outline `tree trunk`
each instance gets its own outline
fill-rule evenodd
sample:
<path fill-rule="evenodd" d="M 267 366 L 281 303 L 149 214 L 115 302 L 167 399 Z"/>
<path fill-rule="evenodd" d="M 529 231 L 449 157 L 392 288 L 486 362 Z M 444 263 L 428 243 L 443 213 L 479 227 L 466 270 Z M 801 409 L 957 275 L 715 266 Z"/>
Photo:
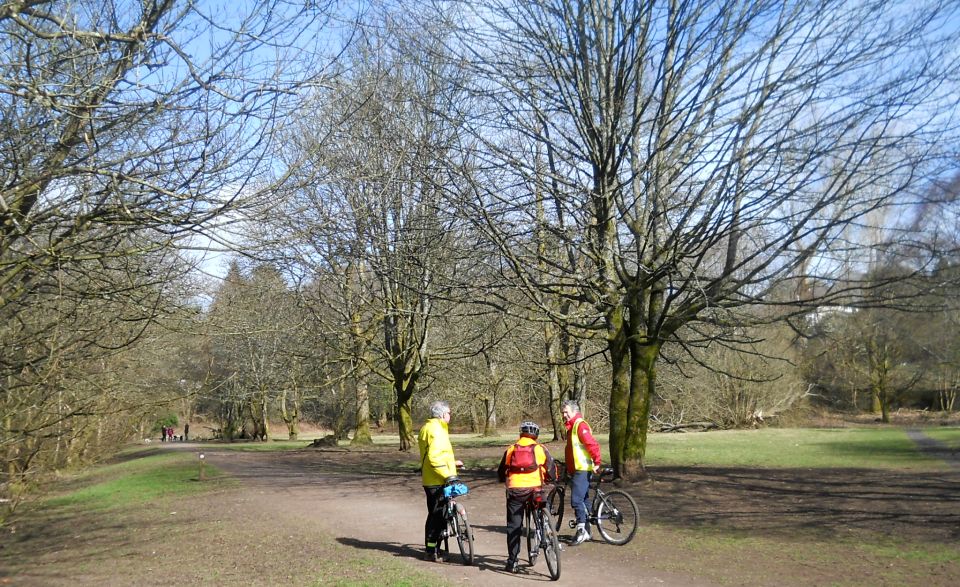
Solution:
<path fill-rule="evenodd" d="M 372 439 L 370 427 L 369 391 L 367 382 L 363 377 L 358 375 L 356 379 L 356 430 L 353 438 L 351 444 L 356 445 L 368 445 L 372 444 Z"/>
<path fill-rule="evenodd" d="M 280 403 L 281 417 L 288 428 L 288 440 L 297 440 L 299 428 L 299 406 L 296 397 L 296 392 L 294 392 L 293 408 L 288 409 L 287 400 L 288 390 L 283 390 L 280 395 Z"/>
<path fill-rule="evenodd" d="M 650 407 L 656 384 L 656 363 L 659 353 L 659 344 L 647 342 L 631 342 L 630 347 L 630 397 L 627 412 L 627 424 L 623 447 L 620 475 L 623 479 L 633 482 L 644 479 L 646 475 L 644 460 L 649 422 Z"/>
<path fill-rule="evenodd" d="M 258 401 L 259 417 L 259 439 L 266 442 L 269 438 L 268 409 L 268 400 L 266 390 L 261 395 Z"/>
<path fill-rule="evenodd" d="M 400 440 L 400 451 L 406 451 L 411 450 L 414 438 L 412 414 L 409 400 L 402 402 L 398 400 L 397 410 L 398 433 Z"/>
<path fill-rule="evenodd" d="M 412 416 L 411 401 L 417 386 L 416 383 L 416 376 L 414 375 L 405 380 L 400 377 L 395 377 L 394 386 L 396 397 L 396 403 L 398 430 L 401 451 L 408 451 L 412 448 L 415 434 Z"/>
<path fill-rule="evenodd" d="M 481 399 L 484 410 L 484 417 L 483 436 L 495 436 L 498 434 L 497 427 L 497 420 L 495 399 L 488 396 L 486 396 Z"/>
<path fill-rule="evenodd" d="M 623 325 L 622 309 L 617 309 L 608 318 L 609 328 L 608 349 L 611 360 L 611 385 L 609 409 L 609 417 L 610 425 L 609 440 L 610 462 L 615 470 L 615 476 L 621 476 L 624 463 L 624 451 L 628 433 L 628 416 L 630 396 L 630 375 L 629 352 L 626 335 Z"/>
<path fill-rule="evenodd" d="M 550 412 L 551 423 L 554 430 L 553 441 L 564 440 L 566 436 L 566 430 L 560 414 L 562 401 L 564 397 L 560 382 L 560 370 L 557 358 L 558 339 L 556 333 L 556 326 L 547 322 L 544 326 L 544 340 L 547 369 L 546 379 L 547 381 L 548 405 Z"/>
<path fill-rule="evenodd" d="M 572 361 L 573 359 L 572 372 L 573 371 L 571 397 L 581 405 L 585 405 L 587 394 L 586 365 L 584 344 L 582 340 L 578 339 L 574 339 Z"/>

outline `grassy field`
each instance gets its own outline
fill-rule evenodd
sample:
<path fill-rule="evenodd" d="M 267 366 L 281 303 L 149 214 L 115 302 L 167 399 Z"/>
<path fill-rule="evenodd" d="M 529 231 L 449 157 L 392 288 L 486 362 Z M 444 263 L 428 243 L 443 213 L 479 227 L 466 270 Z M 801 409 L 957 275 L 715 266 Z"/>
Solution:
<path fill-rule="evenodd" d="M 944 443 L 951 448 L 955 450 L 960 450 L 960 428 L 955 428 L 940 427 L 938 428 L 923 429 L 927 435 L 936 440 Z"/>
<path fill-rule="evenodd" d="M 647 453 L 647 462 L 651 465 L 690 466 L 700 465 L 769 468 L 876 468 L 910 470 L 942 469 L 948 466 L 943 461 L 930 458 L 920 453 L 915 444 L 903 430 L 890 428 L 874 429 L 843 428 L 839 429 L 764 429 L 748 431 L 724 431 L 696 434 L 659 434 L 650 436 Z M 929 428 L 922 430 L 936 439 L 955 444 L 960 442 L 960 429 Z"/>
<path fill-rule="evenodd" d="M 648 438 L 646 464 L 654 466 L 701 466 L 779 468 L 869 468 L 915 470 L 937 470 L 947 468 L 946 462 L 923 455 L 904 430 L 894 428 L 779 429 L 768 428 L 755 430 L 737 430 L 679 434 L 651 434 Z M 276 439 L 268 442 L 211 443 L 218 450 L 253 451 L 282 451 L 304 449 L 310 440 L 291 441 Z M 510 445 L 517 438 L 513 434 L 485 437 L 474 434 L 451 434 L 453 447 L 476 448 Z M 929 427 L 920 429 L 927 435 L 954 448 L 960 448 L 960 428 Z M 374 436 L 374 444 L 378 446 L 400 446 L 395 435 Z M 497 464 L 490 458 L 477 461 L 465 461 L 468 466 L 490 467 Z M 597 434 L 604 455 L 608 454 L 607 435 Z M 347 450 L 350 446 L 349 441 L 342 441 L 339 445 Z M 552 434 L 545 432 L 540 438 L 550 438 Z"/>
<path fill-rule="evenodd" d="M 222 477 L 219 471 L 208 465 L 204 466 L 205 483 L 199 483 L 199 466 L 197 458 L 192 453 L 168 453 L 143 456 L 144 452 L 131 452 L 126 454 L 121 462 L 109 464 L 87 471 L 70 482 L 67 487 L 76 487 L 51 496 L 42 502 L 46 507 L 72 507 L 84 509 L 98 509 L 116 507 L 134 506 L 162 499 L 175 499 L 235 484 L 232 480 Z"/>

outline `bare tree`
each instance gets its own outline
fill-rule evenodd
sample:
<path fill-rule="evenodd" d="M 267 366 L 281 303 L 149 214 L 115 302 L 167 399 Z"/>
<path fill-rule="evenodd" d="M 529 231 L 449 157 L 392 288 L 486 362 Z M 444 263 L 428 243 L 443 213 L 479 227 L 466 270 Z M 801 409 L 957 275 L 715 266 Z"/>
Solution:
<path fill-rule="evenodd" d="M 440 287 L 456 256 L 450 217 L 441 209 L 444 171 L 457 146 L 457 125 L 445 115 L 453 98 L 448 80 L 456 75 L 451 66 L 430 53 L 418 55 L 406 44 L 410 36 L 436 34 L 402 29 L 391 14 L 382 15 L 359 36 L 344 61 L 349 70 L 320 99 L 321 106 L 303 119 L 289 156 L 301 184 L 286 201 L 287 223 L 279 228 L 278 248 L 290 259 L 295 271 L 339 294 L 329 299 L 337 304 L 345 333 L 343 352 L 349 358 L 358 393 L 366 389 L 366 373 L 378 374 L 393 385 L 402 451 L 410 448 L 414 430 L 411 414 L 412 399 L 422 387 L 436 342 L 431 339 L 432 322 L 443 312 Z M 358 400 L 358 425 L 365 426 L 370 414 L 363 398 Z"/>
<path fill-rule="evenodd" d="M 544 0 L 529 2 L 492 0 L 464 5 L 461 59 L 476 68 L 474 136 L 488 163 L 465 210 L 500 248 L 503 261 L 532 304 L 559 321 L 603 330 L 612 367 L 610 405 L 611 460 L 621 476 L 642 477 L 651 399 L 656 391 L 656 367 L 662 345 L 677 338 L 683 326 L 698 322 L 730 326 L 751 318 L 735 310 L 745 304 L 788 304 L 767 294 L 802 267 L 813 277 L 832 279 L 838 266 L 832 259 L 852 248 L 851 229 L 878 210 L 900 203 L 942 169 L 944 150 L 956 127 L 955 76 L 957 57 L 956 3 L 857 2 L 826 0 L 780 3 L 752 0 L 719 3 Z M 545 275 L 535 234 L 546 229 L 561 246 L 572 246 L 583 265 L 562 265 Z M 538 217 L 537 197 L 543 192 L 560 202 L 546 218 Z M 550 300 L 558 294 L 578 303 L 565 316 Z M 548 171 L 538 164 L 537 144 L 556 157 Z M 836 289 L 803 303 L 816 306 L 841 293 Z"/>
<path fill-rule="evenodd" d="M 335 43 L 336 34 L 319 35 L 330 22 L 332 2 L 293 3 L 282 0 L 255 3 L 236 9 L 179 0 L 92 0 L 81 2 L 38 0 L 0 3 L 0 38 L 5 52 L 0 68 L 0 161 L 0 323 L 17 325 L 0 333 L 0 386 L 3 402 L 20 403 L 28 389 L 41 393 L 42 383 L 62 378 L 64 365 L 95 364 L 98 353 L 106 360 L 120 348 L 141 341 L 149 326 L 187 300 L 177 290 L 188 267 L 179 252 L 191 246 L 193 236 L 216 225 L 226 212 L 241 207 L 259 194 L 251 187 L 264 178 L 276 128 L 288 110 L 298 105 L 300 88 L 315 86 L 326 75 L 320 41 Z M 0 445 L 24 446 L 60 433 L 48 427 L 37 428 L 8 417 Z M 106 396 L 116 391 L 104 372 L 87 372 L 89 387 Z M 41 411 L 56 400 L 44 395 Z"/>

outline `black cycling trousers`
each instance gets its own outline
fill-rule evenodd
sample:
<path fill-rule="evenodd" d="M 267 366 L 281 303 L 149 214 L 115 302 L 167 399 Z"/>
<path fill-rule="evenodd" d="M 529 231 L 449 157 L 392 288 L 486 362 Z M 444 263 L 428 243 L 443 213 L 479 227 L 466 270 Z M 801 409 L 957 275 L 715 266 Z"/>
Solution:
<path fill-rule="evenodd" d="M 425 523 L 425 546 L 430 549 L 429 544 L 434 542 L 437 546 L 433 547 L 436 551 L 440 550 L 439 540 L 442 532 L 446 526 L 443 509 L 443 486 L 424 486 L 424 490 L 426 495 L 427 509 L 428 514 Z"/>
<path fill-rule="evenodd" d="M 533 492 L 541 488 L 525 488 L 523 489 L 507 489 L 506 494 L 506 509 L 507 541 L 508 559 L 511 561 L 518 561 L 519 556 L 522 532 L 522 524 L 524 512 L 524 505 L 530 497 Z"/>

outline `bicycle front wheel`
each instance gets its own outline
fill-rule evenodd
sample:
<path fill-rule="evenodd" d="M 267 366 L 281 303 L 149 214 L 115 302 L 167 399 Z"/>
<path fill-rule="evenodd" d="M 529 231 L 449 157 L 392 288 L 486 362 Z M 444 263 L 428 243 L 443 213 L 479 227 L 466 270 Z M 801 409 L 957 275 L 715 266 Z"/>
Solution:
<path fill-rule="evenodd" d="M 611 490 L 604 493 L 598 503 L 596 518 L 596 525 L 603 539 L 609 543 L 619 545 L 627 544 L 635 535 L 639 522 L 639 516 L 637 504 L 631 496 L 622 490 Z"/>
<path fill-rule="evenodd" d="M 541 545 L 544 550 L 546 564 L 552 580 L 557 581 L 560 577 L 561 568 L 560 563 L 560 545 L 559 538 L 555 530 L 551 519 L 550 512 L 546 509 L 539 510 L 541 518 L 541 525 L 543 529 L 543 535 Z"/>
<path fill-rule="evenodd" d="M 466 516 L 465 510 L 461 504 L 457 504 L 451 526 L 451 533 L 455 536 L 462 557 L 463 565 L 472 565 L 474 560 L 473 534 Z"/>
<path fill-rule="evenodd" d="M 563 518 L 565 503 L 565 490 L 563 486 L 557 484 L 550 492 L 547 499 L 549 513 L 555 523 L 554 528 L 557 532 L 560 530 Z"/>

